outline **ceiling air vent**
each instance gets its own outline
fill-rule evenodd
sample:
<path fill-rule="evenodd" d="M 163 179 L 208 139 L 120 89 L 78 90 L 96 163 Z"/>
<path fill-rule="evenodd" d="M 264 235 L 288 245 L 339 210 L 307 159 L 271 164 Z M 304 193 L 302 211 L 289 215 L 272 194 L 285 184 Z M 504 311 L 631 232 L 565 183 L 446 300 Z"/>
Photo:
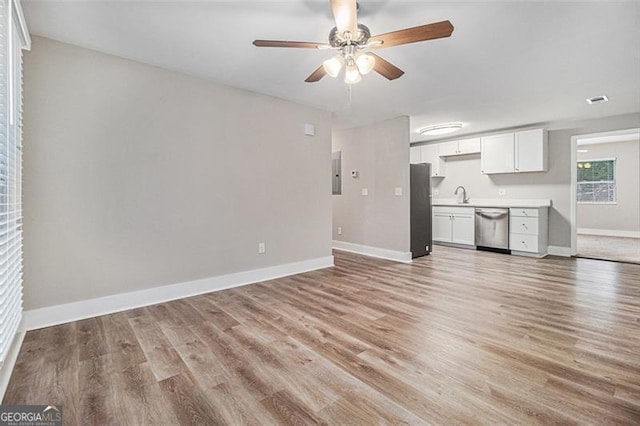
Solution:
<path fill-rule="evenodd" d="M 608 97 L 604 95 L 600 96 L 598 96 L 586 99 L 586 102 L 590 104 L 600 103 L 602 102 L 606 102 L 608 101 Z"/>

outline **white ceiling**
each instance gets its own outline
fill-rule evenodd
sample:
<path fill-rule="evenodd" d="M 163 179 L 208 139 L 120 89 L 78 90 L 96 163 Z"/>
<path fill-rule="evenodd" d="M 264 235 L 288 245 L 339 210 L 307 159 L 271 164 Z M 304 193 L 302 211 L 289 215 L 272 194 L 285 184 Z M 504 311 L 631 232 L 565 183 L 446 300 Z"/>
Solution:
<path fill-rule="evenodd" d="M 402 78 L 391 82 L 376 74 L 367 75 L 353 88 L 350 100 L 346 85 L 339 79 L 325 78 L 317 83 L 305 83 L 304 79 L 333 52 L 302 49 L 255 48 L 251 43 L 255 38 L 325 42 L 333 23 L 328 0 L 253 1 L 137 1 L 22 1 L 30 33 L 210 79 L 221 83 L 275 96 L 333 111 L 337 127 L 348 127 L 403 115 L 411 116 L 413 141 L 426 139 L 415 132 L 418 128 L 439 122 L 462 121 L 466 125 L 460 135 L 552 121 L 599 117 L 640 111 L 640 2 L 490 2 L 360 1 L 359 22 L 368 26 L 374 34 L 449 19 L 456 29 L 450 38 L 384 49 L 376 52 L 407 72 Z M 601 104 L 587 105 L 585 98 L 606 94 L 611 101 Z"/>

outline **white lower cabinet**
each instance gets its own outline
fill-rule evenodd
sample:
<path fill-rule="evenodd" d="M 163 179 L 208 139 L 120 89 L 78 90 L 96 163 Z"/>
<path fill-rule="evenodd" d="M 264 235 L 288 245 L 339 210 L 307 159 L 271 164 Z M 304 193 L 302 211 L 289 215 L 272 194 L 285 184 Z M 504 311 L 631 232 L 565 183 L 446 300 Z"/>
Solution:
<path fill-rule="evenodd" d="M 513 254 L 519 253 L 541 256 L 545 256 L 547 252 L 548 218 L 548 208 L 544 207 L 535 209 L 529 208 L 510 208 L 509 247 Z"/>
<path fill-rule="evenodd" d="M 432 232 L 433 234 L 432 239 L 435 241 L 439 241 L 450 242 L 452 239 L 452 215 L 448 213 L 438 213 L 434 212 L 433 217 Z"/>
<path fill-rule="evenodd" d="M 475 212 L 474 208 L 462 207 L 434 206 L 433 209 L 433 218 L 432 225 L 434 242 L 441 242 L 457 244 L 475 246 Z"/>

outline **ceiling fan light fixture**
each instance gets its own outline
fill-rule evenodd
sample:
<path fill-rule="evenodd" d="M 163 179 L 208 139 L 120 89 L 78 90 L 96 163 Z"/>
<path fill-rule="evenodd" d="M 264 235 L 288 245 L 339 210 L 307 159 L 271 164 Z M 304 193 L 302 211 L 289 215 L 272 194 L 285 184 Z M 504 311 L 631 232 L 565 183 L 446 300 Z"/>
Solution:
<path fill-rule="evenodd" d="M 463 123 L 457 122 L 451 123 L 445 123 L 429 126 L 419 130 L 420 134 L 427 136 L 435 136 L 442 135 L 454 132 L 461 129 L 463 127 Z"/>
<path fill-rule="evenodd" d="M 375 63 L 375 56 L 365 53 L 356 56 L 356 65 L 361 75 L 366 75 L 374 69 Z"/>
<path fill-rule="evenodd" d="M 347 65 L 345 72 L 345 76 L 344 81 L 347 84 L 355 84 L 361 81 L 361 75 L 359 71 L 357 66 L 352 62 Z"/>
<path fill-rule="evenodd" d="M 342 67 L 343 62 L 341 56 L 337 55 L 323 62 L 323 67 L 327 74 L 333 78 L 337 77 Z"/>

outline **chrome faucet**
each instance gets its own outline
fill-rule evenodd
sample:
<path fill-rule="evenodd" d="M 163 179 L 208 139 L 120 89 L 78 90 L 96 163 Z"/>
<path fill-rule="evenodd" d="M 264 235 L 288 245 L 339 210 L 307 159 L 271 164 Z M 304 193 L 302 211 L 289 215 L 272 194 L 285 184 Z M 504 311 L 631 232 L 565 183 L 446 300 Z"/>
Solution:
<path fill-rule="evenodd" d="M 469 202 L 469 198 L 467 196 L 466 190 L 463 186 L 459 186 L 455 189 L 454 194 L 454 195 L 458 195 L 458 190 L 461 189 L 462 189 L 463 193 L 462 203 L 465 204 L 466 204 Z"/>

